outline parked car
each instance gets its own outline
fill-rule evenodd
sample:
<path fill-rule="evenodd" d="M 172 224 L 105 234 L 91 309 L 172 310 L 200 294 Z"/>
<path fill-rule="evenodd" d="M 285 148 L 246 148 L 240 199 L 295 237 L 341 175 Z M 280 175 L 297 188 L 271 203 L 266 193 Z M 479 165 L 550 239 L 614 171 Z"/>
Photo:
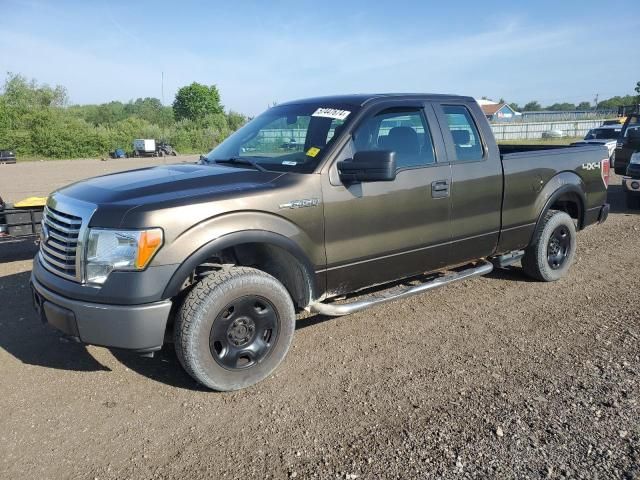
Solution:
<path fill-rule="evenodd" d="M 87 179 L 59 190 L 50 195 L 45 212 L 43 238 L 31 275 L 35 306 L 45 322 L 82 342 L 151 354 L 172 337 L 180 364 L 195 380 L 216 391 L 244 388 L 268 377 L 286 356 L 295 330 L 296 312 L 306 311 L 335 317 L 481 275 L 520 261 L 526 275 L 546 283 L 566 276 L 576 253 L 576 231 L 607 220 L 608 151 L 599 145 L 565 147 L 497 145 L 485 115 L 472 97 L 389 94 L 322 97 L 277 105 L 248 123 L 194 164 L 167 165 Z M 282 137 L 292 116 L 306 127 L 304 149 L 292 151 L 271 140 Z M 248 155 L 242 153 L 246 144 L 255 149 Z M 543 294 L 562 296 L 552 288 Z"/>
<path fill-rule="evenodd" d="M 550 130 L 542 132 L 542 138 L 563 138 L 565 135 L 563 131 L 562 130 L 554 129 L 555 130 Z"/>
<path fill-rule="evenodd" d="M 15 164 L 16 162 L 16 156 L 15 151 L 11 150 L 0 150 L 0 164 Z"/>
<path fill-rule="evenodd" d="M 622 125 L 609 125 L 607 126 L 603 126 L 592 129 L 587 133 L 582 141 L 573 142 L 571 145 L 584 145 L 593 144 L 603 145 L 608 149 L 610 162 L 611 166 L 613 166 L 616 146 L 622 130 Z"/>
<path fill-rule="evenodd" d="M 635 113 L 628 116 L 622 128 L 620 137 L 617 143 L 615 153 L 615 173 L 625 176 L 632 154 L 640 150 L 640 113 Z"/>
<path fill-rule="evenodd" d="M 623 179 L 622 183 L 625 194 L 627 208 L 632 209 L 640 209 L 640 127 L 637 127 L 628 131 L 631 139 L 635 139 L 635 145 L 636 151 L 631 154 L 627 168 L 626 175 Z"/>

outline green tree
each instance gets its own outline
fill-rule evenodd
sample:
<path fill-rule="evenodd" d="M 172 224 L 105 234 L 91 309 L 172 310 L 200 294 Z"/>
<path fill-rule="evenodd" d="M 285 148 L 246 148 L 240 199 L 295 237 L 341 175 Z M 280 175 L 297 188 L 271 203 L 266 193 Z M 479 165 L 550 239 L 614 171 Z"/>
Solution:
<path fill-rule="evenodd" d="M 565 103 L 555 103 L 547 107 L 546 106 L 546 110 L 553 111 L 572 111 L 576 109 L 576 105 L 571 103 L 563 102 Z"/>
<path fill-rule="evenodd" d="M 247 117 L 237 112 L 230 111 L 227 115 L 227 120 L 229 128 L 233 131 L 237 130 L 244 125 L 247 121 Z"/>
<path fill-rule="evenodd" d="M 524 105 L 523 110 L 524 111 L 541 111 L 542 109 L 541 105 L 536 101 L 531 101 Z"/>
<path fill-rule="evenodd" d="M 580 102 L 576 107 L 577 110 L 591 110 L 591 106 L 590 102 L 586 101 L 582 101 L 584 102 Z"/>
<path fill-rule="evenodd" d="M 640 102 L 640 81 L 638 81 L 635 88 L 635 92 L 638 94 L 637 101 Z"/>
<path fill-rule="evenodd" d="M 509 105 L 514 111 L 519 112 L 521 111 L 521 107 L 516 103 L 514 102 L 510 102 Z"/>
<path fill-rule="evenodd" d="M 34 79 L 29 81 L 22 75 L 9 72 L 5 81 L 4 88 L 4 98 L 8 105 L 14 107 L 22 109 L 28 109 L 48 107 L 61 107 L 66 105 L 68 98 L 66 89 L 61 86 L 51 87 L 46 84 L 39 85 Z"/>
<path fill-rule="evenodd" d="M 208 115 L 223 113 L 223 107 L 220 102 L 220 93 L 215 85 L 208 86 L 193 82 L 191 85 L 180 88 L 176 94 L 173 104 L 173 110 L 176 120 L 181 120 L 186 119 L 194 121 L 201 121 Z"/>
<path fill-rule="evenodd" d="M 638 97 L 634 95 L 628 95 L 624 96 L 615 96 L 604 100 L 598 103 L 598 110 L 615 110 L 618 106 L 631 105 L 638 101 Z"/>

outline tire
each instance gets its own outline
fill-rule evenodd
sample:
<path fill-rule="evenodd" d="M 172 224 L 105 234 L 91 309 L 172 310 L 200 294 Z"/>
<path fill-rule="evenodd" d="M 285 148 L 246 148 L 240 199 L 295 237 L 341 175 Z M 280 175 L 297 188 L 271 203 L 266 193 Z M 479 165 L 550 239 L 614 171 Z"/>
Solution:
<path fill-rule="evenodd" d="M 546 282 L 555 281 L 566 276 L 576 253 L 576 231 L 573 219 L 565 212 L 550 210 L 545 215 L 534 235 L 532 243 L 525 249 L 525 253 L 522 259 L 522 266 L 524 271 L 528 276 L 537 280 Z"/>
<path fill-rule="evenodd" d="M 245 267 L 232 267 L 220 271 L 203 279 L 186 296 L 177 314 L 174 327 L 175 350 L 180 363 L 190 376 L 203 385 L 216 391 L 230 391 L 244 388 L 259 382 L 269 376 L 280 364 L 288 352 L 295 329 L 295 313 L 293 303 L 287 289 L 271 275 L 256 269 Z"/>

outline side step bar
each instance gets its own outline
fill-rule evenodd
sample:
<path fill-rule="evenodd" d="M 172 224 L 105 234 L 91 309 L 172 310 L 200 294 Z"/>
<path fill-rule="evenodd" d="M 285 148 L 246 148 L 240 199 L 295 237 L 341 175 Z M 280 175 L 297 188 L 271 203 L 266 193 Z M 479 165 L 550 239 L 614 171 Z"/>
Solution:
<path fill-rule="evenodd" d="M 456 282 L 488 274 L 493 270 L 493 264 L 489 262 L 484 261 L 477 265 L 460 271 L 455 273 L 436 278 L 432 280 L 422 284 L 404 289 L 397 293 L 375 296 L 371 296 L 362 300 L 358 300 L 350 303 L 329 303 L 317 302 L 310 305 L 309 308 L 311 312 L 329 316 L 342 316 L 358 312 L 373 306 L 419 294 L 431 290 Z"/>

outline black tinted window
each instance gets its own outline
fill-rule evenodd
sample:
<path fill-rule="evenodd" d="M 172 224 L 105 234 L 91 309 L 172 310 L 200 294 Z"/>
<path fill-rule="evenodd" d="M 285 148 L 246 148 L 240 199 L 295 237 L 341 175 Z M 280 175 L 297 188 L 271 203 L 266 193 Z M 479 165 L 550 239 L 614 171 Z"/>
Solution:
<path fill-rule="evenodd" d="M 354 151 L 381 150 L 395 151 L 396 155 L 396 163 L 397 169 L 424 166 L 436 162 L 431 134 L 428 125 L 421 109 L 403 107 L 387 109 L 367 119 L 359 126 L 354 134 Z"/>
<path fill-rule="evenodd" d="M 457 160 L 462 161 L 470 161 L 481 160 L 483 157 L 483 149 L 480 137 L 476 126 L 469 111 L 466 107 L 458 105 L 444 105 L 443 108 L 447 121 L 448 126 L 456 150 Z"/>

